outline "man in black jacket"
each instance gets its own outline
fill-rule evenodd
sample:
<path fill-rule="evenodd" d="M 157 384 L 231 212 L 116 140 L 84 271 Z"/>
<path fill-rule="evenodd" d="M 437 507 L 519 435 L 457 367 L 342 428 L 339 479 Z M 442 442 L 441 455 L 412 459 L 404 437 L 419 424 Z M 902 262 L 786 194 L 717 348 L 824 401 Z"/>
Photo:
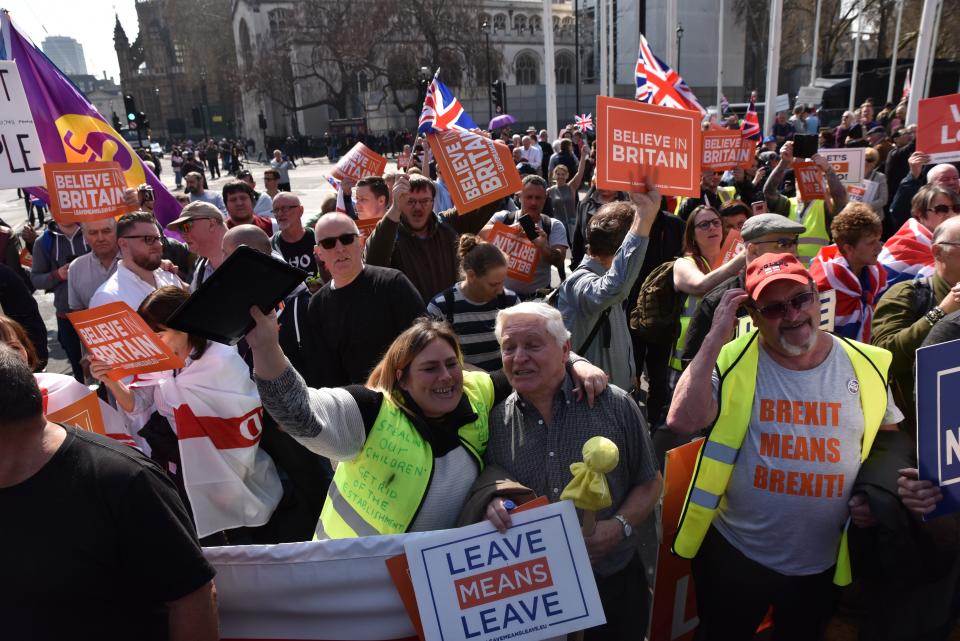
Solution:
<path fill-rule="evenodd" d="M 48 355 L 47 330 L 39 311 L 37 303 L 18 274 L 5 265 L 0 264 L 0 313 L 19 323 L 26 331 L 39 359 L 37 371 L 41 371 L 47 365 Z"/>

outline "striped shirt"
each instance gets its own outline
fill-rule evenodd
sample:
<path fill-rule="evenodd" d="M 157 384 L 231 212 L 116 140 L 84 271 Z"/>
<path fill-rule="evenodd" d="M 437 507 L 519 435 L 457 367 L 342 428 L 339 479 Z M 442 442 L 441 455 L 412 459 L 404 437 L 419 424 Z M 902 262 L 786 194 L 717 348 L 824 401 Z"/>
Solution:
<path fill-rule="evenodd" d="M 490 373 L 502 368 L 500 349 L 494 333 L 495 322 L 498 311 L 518 304 L 518 296 L 512 291 L 505 289 L 503 294 L 487 303 L 477 303 L 466 299 L 459 283 L 435 296 L 427 307 L 427 313 L 432 317 L 450 322 L 460 341 L 465 361 Z M 452 311 L 448 303 L 452 293 Z"/>

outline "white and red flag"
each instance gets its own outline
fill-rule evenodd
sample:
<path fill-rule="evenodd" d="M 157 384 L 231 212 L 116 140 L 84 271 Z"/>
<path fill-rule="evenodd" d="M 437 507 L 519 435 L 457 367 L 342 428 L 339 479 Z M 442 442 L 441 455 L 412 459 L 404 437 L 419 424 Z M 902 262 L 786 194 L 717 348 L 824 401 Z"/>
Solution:
<path fill-rule="evenodd" d="M 887 274 L 887 288 L 899 282 L 929 276 L 934 272 L 934 261 L 932 253 L 932 233 L 912 216 L 901 227 L 896 233 L 887 240 L 879 256 L 879 264 L 883 266 Z"/>
<path fill-rule="evenodd" d="M 575 115 L 575 126 L 579 128 L 582 131 L 591 131 L 594 129 L 593 124 L 593 120 L 592 113 L 588 114 Z"/>
<path fill-rule="evenodd" d="M 903 86 L 902 93 L 902 98 L 905 99 L 909 98 L 911 90 L 911 85 L 910 70 L 908 67 L 906 74 Z"/>
<path fill-rule="evenodd" d="M 837 245 L 822 247 L 811 263 L 809 271 L 820 292 L 832 289 L 836 292 L 836 300 L 834 333 L 863 342 L 870 343 L 870 330 L 875 306 L 880 294 L 886 287 L 886 271 L 879 264 L 866 266 L 868 287 L 865 292 L 858 275 L 852 272 L 847 261 L 841 254 Z"/>
<path fill-rule="evenodd" d="M 211 342 L 201 358 L 191 362 L 174 377 L 170 372 L 143 375 L 132 385 L 138 387 L 156 386 L 154 397 L 157 409 L 164 415 L 173 415 L 172 426 L 177 435 L 184 483 L 200 538 L 230 528 L 264 525 L 269 519 L 283 494 L 276 468 L 270 456 L 259 448 L 263 425 L 263 408 L 254 382 L 250 379 L 247 368 L 234 347 Z"/>
<path fill-rule="evenodd" d="M 678 73 L 653 54 L 644 36 L 640 34 L 639 52 L 636 67 L 636 100 L 643 102 L 674 108 L 693 110 L 705 115 L 706 111 L 694 94 Z"/>

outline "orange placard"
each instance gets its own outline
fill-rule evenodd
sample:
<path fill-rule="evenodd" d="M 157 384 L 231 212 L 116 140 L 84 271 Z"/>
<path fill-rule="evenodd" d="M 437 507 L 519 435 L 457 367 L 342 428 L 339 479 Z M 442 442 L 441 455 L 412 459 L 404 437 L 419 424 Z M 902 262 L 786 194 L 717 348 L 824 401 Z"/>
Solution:
<path fill-rule="evenodd" d="M 741 251 L 744 249 L 744 243 L 740 233 L 735 229 L 731 228 L 728 232 L 722 246 L 716 262 L 710 266 L 714 270 L 728 262 Z"/>
<path fill-rule="evenodd" d="M 747 168 L 752 162 L 751 154 L 753 147 L 752 141 L 743 139 L 739 130 L 717 129 L 702 132 L 702 147 L 701 170 L 706 171 L 724 171 L 741 167 Z"/>
<path fill-rule="evenodd" d="M 917 151 L 929 154 L 933 163 L 960 161 L 960 93 L 950 95 L 920 100 L 918 106 Z"/>
<path fill-rule="evenodd" d="M 825 199 L 826 193 L 823 174 L 820 168 L 814 162 L 804 161 L 794 161 L 793 166 L 797 190 L 802 201 L 807 202 Z"/>
<path fill-rule="evenodd" d="M 650 637 L 651 641 L 686 641 L 692 639 L 699 621 L 696 612 L 695 594 L 690 562 L 671 553 L 671 546 L 676 536 L 681 512 L 703 440 L 699 439 L 667 452 L 664 473 L 664 492 L 661 519 L 663 538 L 660 546 L 656 573 Z"/>
<path fill-rule="evenodd" d="M 693 111 L 671 108 L 602 96 L 597 97 L 598 122 L 597 143 L 597 185 L 602 189 L 629 191 L 645 191 L 644 176 L 651 176 L 661 194 L 694 197 L 700 197 L 701 161 L 701 113 Z"/>
<path fill-rule="evenodd" d="M 59 223 L 80 223 L 119 216 L 127 213 L 128 208 L 124 202 L 125 178 L 118 162 L 89 162 L 87 163 L 47 163 L 43 165 L 50 202 L 51 215 Z"/>
<path fill-rule="evenodd" d="M 368 238 L 383 216 L 370 218 L 361 218 L 354 221 L 360 231 L 361 237 Z"/>
<path fill-rule="evenodd" d="M 494 201 L 512 195 L 521 189 L 522 181 L 509 149 L 505 144 L 493 141 L 481 135 L 466 131 L 452 130 L 428 134 L 429 143 L 449 191 L 453 203 L 458 212 L 467 212 Z"/>
<path fill-rule="evenodd" d="M 538 247 L 528 240 L 523 231 L 499 222 L 495 222 L 487 240 L 502 250 L 508 258 L 508 277 L 527 284 L 533 280 L 537 266 L 540 260 L 540 251 Z"/>
<path fill-rule="evenodd" d="M 105 431 L 99 398 L 93 391 L 89 394 L 71 404 L 66 406 L 55 412 L 47 414 L 47 419 L 52 422 L 62 423 L 76 427 L 80 429 L 105 435 Z"/>
<path fill-rule="evenodd" d="M 140 316 L 125 303 L 118 301 L 98 307 L 66 314 L 84 345 L 93 357 L 106 362 L 112 366 L 107 376 L 114 380 L 137 374 L 178 369 L 184 367 L 184 361 L 173 353 L 147 325 Z"/>
<path fill-rule="evenodd" d="M 398 169 L 403 169 L 405 170 L 411 166 L 412 162 L 412 154 L 400 154 L 397 158 L 396 162 Z"/>
<path fill-rule="evenodd" d="M 375 152 L 362 143 L 358 143 L 341 157 L 332 173 L 337 180 L 350 179 L 355 182 L 367 176 L 382 176 L 387 163 L 386 158 Z"/>

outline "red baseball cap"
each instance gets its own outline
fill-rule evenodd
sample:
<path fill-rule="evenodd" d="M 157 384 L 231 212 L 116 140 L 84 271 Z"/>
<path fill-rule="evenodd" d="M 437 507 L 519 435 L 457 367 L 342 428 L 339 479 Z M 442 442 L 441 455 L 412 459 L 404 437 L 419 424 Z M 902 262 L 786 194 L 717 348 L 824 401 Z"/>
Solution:
<path fill-rule="evenodd" d="M 763 289 L 771 283 L 781 280 L 787 280 L 805 285 L 812 281 L 809 273 L 794 255 L 787 253 L 767 253 L 756 258 L 748 264 L 746 275 L 746 289 L 751 298 L 755 301 L 759 298 Z"/>

